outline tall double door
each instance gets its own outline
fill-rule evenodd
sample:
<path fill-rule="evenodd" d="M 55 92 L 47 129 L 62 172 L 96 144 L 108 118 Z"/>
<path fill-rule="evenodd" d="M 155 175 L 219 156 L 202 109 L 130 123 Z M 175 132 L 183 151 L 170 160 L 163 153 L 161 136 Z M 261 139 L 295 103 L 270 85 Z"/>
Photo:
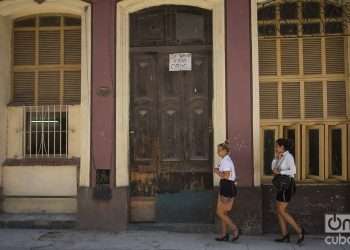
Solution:
<path fill-rule="evenodd" d="M 141 50 L 131 53 L 131 87 L 130 118 L 130 216 L 131 222 L 150 222 L 155 221 L 178 222 L 202 220 L 208 217 L 212 208 L 210 202 L 211 197 L 208 191 L 212 189 L 212 109 L 212 50 L 180 47 L 156 49 L 158 52 Z M 190 62 L 190 67 L 185 70 L 173 71 L 169 69 L 170 59 L 171 54 L 182 53 L 187 52 L 187 58 Z M 176 218 L 170 215 L 175 212 L 180 214 Z"/>

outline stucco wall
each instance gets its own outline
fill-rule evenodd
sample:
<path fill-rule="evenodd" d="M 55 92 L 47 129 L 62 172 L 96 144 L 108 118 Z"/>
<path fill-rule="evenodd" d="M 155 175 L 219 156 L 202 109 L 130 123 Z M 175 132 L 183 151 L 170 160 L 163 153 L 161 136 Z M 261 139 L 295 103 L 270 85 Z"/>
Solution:
<path fill-rule="evenodd" d="M 10 57 L 11 53 L 10 42 L 10 21 L 6 18 L 0 16 L 0 30 L 3 31 L 0 37 L 0 97 L 0 187 L 1 185 L 1 163 L 5 160 L 6 156 L 6 144 L 7 140 L 6 133 L 7 121 L 6 117 L 7 115 L 7 111 L 6 107 L 9 99 L 9 93 L 10 88 L 8 83 L 10 82 Z"/>
<path fill-rule="evenodd" d="M 42 196 L 46 197 L 55 196 L 64 197 L 77 195 L 77 166 L 3 166 L 3 192 L 5 196 Z"/>
<path fill-rule="evenodd" d="M 47 213 L 60 214 L 64 213 L 69 214 L 77 212 L 77 200 L 74 196 L 74 198 L 24 198 L 9 197 L 11 198 L 5 198 L 3 202 L 3 212 L 8 213 L 27 213 L 25 214 L 34 213 Z"/>
<path fill-rule="evenodd" d="M 32 0 L 5 0 L 0 2 L 0 91 L 0 178 L 1 176 L 1 163 L 7 158 L 15 158 L 19 159 L 23 157 L 23 126 L 23 115 L 22 110 L 18 107 L 6 107 L 10 100 L 11 90 L 11 42 L 12 30 L 11 26 L 13 19 L 24 16 L 29 15 L 53 13 L 63 13 L 77 15 L 81 16 L 82 22 L 82 44 L 81 87 L 81 106 L 70 106 L 69 129 L 70 133 L 69 142 L 69 157 L 79 157 L 81 164 L 79 180 L 82 186 L 89 186 L 90 170 L 90 101 L 91 92 L 90 88 L 91 74 L 91 5 L 86 1 L 76 0 L 52 0 L 39 4 Z"/>

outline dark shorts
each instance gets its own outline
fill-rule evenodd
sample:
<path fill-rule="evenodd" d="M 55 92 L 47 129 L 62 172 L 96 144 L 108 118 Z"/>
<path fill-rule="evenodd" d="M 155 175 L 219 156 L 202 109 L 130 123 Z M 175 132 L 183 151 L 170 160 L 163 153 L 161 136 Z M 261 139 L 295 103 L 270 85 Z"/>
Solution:
<path fill-rule="evenodd" d="M 294 178 L 291 178 L 291 183 L 288 189 L 281 191 L 277 191 L 276 200 L 282 202 L 290 202 L 292 197 L 296 191 L 296 186 Z"/>
<path fill-rule="evenodd" d="M 234 182 L 229 180 L 223 179 L 221 179 L 220 182 L 220 195 L 227 198 L 232 198 L 237 196 L 237 189 Z"/>

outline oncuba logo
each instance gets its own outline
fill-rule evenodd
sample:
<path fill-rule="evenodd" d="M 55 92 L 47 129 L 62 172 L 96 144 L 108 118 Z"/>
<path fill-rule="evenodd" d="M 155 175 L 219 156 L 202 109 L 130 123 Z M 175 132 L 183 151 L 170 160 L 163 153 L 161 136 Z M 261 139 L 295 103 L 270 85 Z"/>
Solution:
<path fill-rule="evenodd" d="M 325 217 L 325 232 L 328 233 L 350 233 L 350 214 L 326 214 Z"/>
<path fill-rule="evenodd" d="M 325 217 L 325 232 L 333 235 L 329 235 L 325 237 L 324 242 L 328 245 L 346 245 L 346 244 L 350 245 L 350 214 L 326 214 Z"/>

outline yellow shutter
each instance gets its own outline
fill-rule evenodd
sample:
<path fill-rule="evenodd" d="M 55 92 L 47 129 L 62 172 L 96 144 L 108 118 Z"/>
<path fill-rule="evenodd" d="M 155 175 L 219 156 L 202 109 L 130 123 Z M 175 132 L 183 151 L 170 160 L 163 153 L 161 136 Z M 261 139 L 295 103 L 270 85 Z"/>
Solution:
<path fill-rule="evenodd" d="M 64 72 L 64 95 L 63 100 L 65 104 L 79 104 L 80 102 L 81 77 L 81 72 L 79 71 L 68 71 Z"/>
<path fill-rule="evenodd" d="M 277 74 L 277 70 L 276 49 L 276 42 L 274 39 L 268 40 L 264 39 L 260 39 L 259 42 L 259 67 L 260 75 L 264 76 L 269 75 L 275 75 Z"/>
<path fill-rule="evenodd" d="M 60 64 L 60 31 L 40 31 L 39 34 L 39 64 L 43 65 L 44 64 Z"/>
<path fill-rule="evenodd" d="M 281 69 L 282 75 L 298 75 L 299 73 L 299 52 L 298 39 L 281 39 Z"/>
<path fill-rule="evenodd" d="M 278 119 L 278 87 L 277 83 L 260 83 L 260 118 L 263 119 Z"/>
<path fill-rule="evenodd" d="M 305 105 L 305 118 L 322 118 L 323 116 L 323 89 L 322 82 L 305 82 L 305 88 L 304 86 L 305 91 L 304 95 Z"/>
<path fill-rule="evenodd" d="M 29 105 L 33 104 L 34 100 L 34 93 L 35 73 L 33 72 L 15 72 L 13 77 L 14 87 L 14 103 L 18 104 Z"/>
<path fill-rule="evenodd" d="M 80 64 L 81 62 L 81 31 L 79 30 L 68 30 L 64 31 L 64 63 L 67 64 Z"/>
<path fill-rule="evenodd" d="M 282 115 L 284 119 L 293 118 L 300 118 L 300 83 L 298 82 L 295 82 L 291 83 L 282 83 Z"/>
<path fill-rule="evenodd" d="M 321 39 L 319 38 L 304 38 L 303 41 L 303 52 L 304 72 L 306 74 L 321 74 L 322 72 L 321 47 Z"/>
<path fill-rule="evenodd" d="M 326 40 L 326 64 L 327 74 L 345 73 L 344 72 L 344 67 L 345 63 L 344 56 L 344 37 L 327 37 Z"/>
<path fill-rule="evenodd" d="M 35 31 L 15 31 L 14 34 L 14 65 L 34 65 L 35 63 Z"/>
<path fill-rule="evenodd" d="M 346 89 L 345 82 L 343 81 L 331 81 L 327 83 L 327 98 L 328 116 L 331 117 L 346 117 Z"/>
<path fill-rule="evenodd" d="M 58 71 L 54 71 L 52 72 L 39 72 L 39 77 L 38 102 L 40 105 L 51 104 L 60 104 L 60 72 Z"/>

